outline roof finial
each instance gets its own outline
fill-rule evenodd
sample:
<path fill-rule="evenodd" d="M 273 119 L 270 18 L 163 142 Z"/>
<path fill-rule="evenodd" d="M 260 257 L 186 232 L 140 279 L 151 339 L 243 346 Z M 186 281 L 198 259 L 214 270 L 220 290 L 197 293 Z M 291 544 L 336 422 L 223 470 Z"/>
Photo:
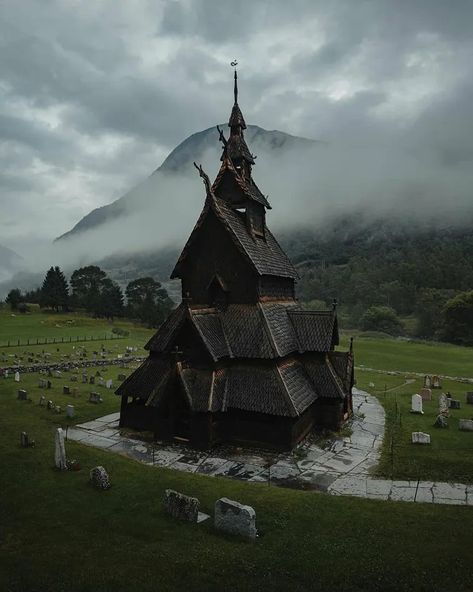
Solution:
<path fill-rule="evenodd" d="M 237 104 L 238 95 L 237 76 L 237 72 L 236 67 L 238 64 L 239 63 L 235 60 L 231 62 L 231 66 L 235 68 L 234 73 L 234 103 Z"/>

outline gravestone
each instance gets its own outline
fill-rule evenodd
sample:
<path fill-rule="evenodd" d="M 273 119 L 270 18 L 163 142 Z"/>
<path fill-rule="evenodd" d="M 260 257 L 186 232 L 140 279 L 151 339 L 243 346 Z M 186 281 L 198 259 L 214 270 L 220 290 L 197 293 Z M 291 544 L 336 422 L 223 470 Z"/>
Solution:
<path fill-rule="evenodd" d="M 127 376 L 124 374 L 119 374 L 118 376 L 118 380 L 121 381 L 122 381 L 126 380 Z"/>
<path fill-rule="evenodd" d="M 91 385 L 95 384 L 95 377 L 93 376 L 91 376 L 89 380 L 89 384 L 91 384 Z"/>
<path fill-rule="evenodd" d="M 432 390 L 429 388 L 422 388 L 420 392 L 421 398 L 422 396 L 423 401 L 428 401 L 432 400 Z"/>
<path fill-rule="evenodd" d="M 468 431 L 473 432 L 473 420 L 469 419 L 460 419 L 459 422 L 459 430 L 464 431 Z"/>
<path fill-rule="evenodd" d="M 438 401 L 439 409 L 439 414 L 444 415 L 448 417 L 449 413 L 448 408 L 448 399 L 444 393 L 442 393 L 439 397 Z"/>
<path fill-rule="evenodd" d="M 414 394 L 411 398 L 411 413 L 423 414 L 423 410 L 422 397 L 418 394 Z"/>
<path fill-rule="evenodd" d="M 28 436 L 26 432 L 21 432 L 20 439 L 20 443 L 21 447 L 25 448 L 29 447 L 29 441 Z"/>
<path fill-rule="evenodd" d="M 95 374 L 96 377 L 100 377 L 101 375 L 100 371 L 97 370 Z"/>
<path fill-rule="evenodd" d="M 442 387 L 441 381 L 439 376 L 435 375 L 432 379 L 432 388 L 435 389 L 441 389 Z"/>
<path fill-rule="evenodd" d="M 47 389 L 51 389 L 52 385 L 51 381 L 49 380 L 48 379 L 46 386 Z"/>
<path fill-rule="evenodd" d="M 17 392 L 17 399 L 20 400 L 26 401 L 27 399 L 27 391 L 23 389 L 19 389 Z"/>
<path fill-rule="evenodd" d="M 39 403 L 40 406 L 45 406 L 46 404 L 46 398 L 43 394 L 40 398 Z"/>
<path fill-rule="evenodd" d="M 216 501 L 215 506 L 214 524 L 216 529 L 230 534 L 239 535 L 251 539 L 255 539 L 257 535 L 255 510 L 250 506 L 244 505 L 224 497 Z"/>
<path fill-rule="evenodd" d="M 109 475 L 103 466 L 98 466 L 90 470 L 89 481 L 93 487 L 102 490 L 108 490 L 111 486 Z"/>
<path fill-rule="evenodd" d="M 87 374 L 83 374 L 82 377 L 82 383 L 88 383 L 88 378 Z"/>
<path fill-rule="evenodd" d="M 105 382 L 103 378 L 101 377 L 99 377 L 98 380 L 98 386 L 102 386 L 101 387 L 105 386 Z"/>
<path fill-rule="evenodd" d="M 164 494 L 163 503 L 165 511 L 175 518 L 183 520 L 197 523 L 198 519 L 200 503 L 197 498 L 187 496 L 171 489 L 166 489 Z"/>
<path fill-rule="evenodd" d="M 449 399 L 449 408 L 452 409 L 459 409 L 461 408 L 460 401 L 458 400 L 453 399 Z"/>
<path fill-rule="evenodd" d="M 54 408 L 55 413 L 58 414 L 62 413 L 62 409 L 61 407 L 56 405 Z"/>
<path fill-rule="evenodd" d="M 77 382 L 78 380 L 77 376 L 76 375 L 72 375 L 70 378 L 71 382 Z"/>
<path fill-rule="evenodd" d="M 20 374 L 17 370 L 17 372 L 15 372 L 14 378 L 15 382 L 20 382 Z"/>
<path fill-rule="evenodd" d="M 420 432 L 412 432 L 411 437 L 412 443 L 415 444 L 430 444 L 431 442 L 430 435 L 426 433 Z"/>
<path fill-rule="evenodd" d="M 75 410 L 73 405 L 67 405 L 66 408 L 66 417 L 71 418 L 73 418 L 75 414 Z"/>
<path fill-rule="evenodd" d="M 469 404 L 473 404 L 473 392 L 467 392 L 466 395 L 466 403 Z"/>
<path fill-rule="evenodd" d="M 424 388 L 431 388 L 432 384 L 432 379 L 430 375 L 425 375 L 424 378 Z"/>
<path fill-rule="evenodd" d="M 55 406 L 52 400 L 48 400 L 47 404 L 47 408 L 48 410 L 52 410 Z"/>
<path fill-rule="evenodd" d="M 441 415 L 439 414 L 436 419 L 434 425 L 434 427 L 441 428 L 448 428 L 448 422 L 447 418 L 443 415 Z"/>
<path fill-rule="evenodd" d="M 57 370 L 54 372 L 54 376 L 57 378 L 61 378 L 62 376 L 62 375 L 61 371 Z"/>
<path fill-rule="evenodd" d="M 113 385 L 113 383 L 112 379 L 108 379 L 106 382 L 106 387 L 107 389 L 111 389 Z"/>
<path fill-rule="evenodd" d="M 39 388 L 43 389 L 46 388 L 46 380 L 44 379 L 40 379 L 38 384 Z"/>
<path fill-rule="evenodd" d="M 55 437 L 55 465 L 57 469 L 62 470 L 67 470 L 66 454 L 65 450 L 64 433 L 62 429 L 57 427 Z"/>
<path fill-rule="evenodd" d="M 99 393 L 93 392 L 89 394 L 89 402 L 95 404 L 102 403 L 102 398 Z"/>
<path fill-rule="evenodd" d="M 68 395 L 70 394 L 70 390 L 69 386 L 65 385 L 63 387 L 63 393 L 64 395 Z"/>

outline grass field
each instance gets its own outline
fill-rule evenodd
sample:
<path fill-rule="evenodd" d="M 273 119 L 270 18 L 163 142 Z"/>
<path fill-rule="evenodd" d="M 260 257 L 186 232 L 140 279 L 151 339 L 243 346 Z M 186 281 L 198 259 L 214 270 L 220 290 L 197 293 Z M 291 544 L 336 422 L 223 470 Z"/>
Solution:
<path fill-rule="evenodd" d="M 63 379 L 52 379 L 52 390 L 37 389 L 38 374 L 22 375 L 20 386 L 11 379 L 0 381 L 0 591 L 82 591 L 255 590 L 381 590 L 385 591 L 420 590 L 471 591 L 473 587 L 471 556 L 472 508 L 366 500 L 290 490 L 147 467 L 121 456 L 67 442 L 67 458 L 79 460 L 81 471 L 60 473 L 53 468 L 54 427 L 67 425 L 64 414 L 55 414 L 36 404 L 43 393 L 63 407 L 68 403 L 75 405 L 76 417 L 70 423 L 79 423 L 118 410 L 119 402 L 112 391 L 98 387 L 105 401 L 97 407 L 87 402 L 90 387 L 79 384 L 80 398 L 62 395 L 62 386 L 69 383 L 67 373 Z M 472 473 L 473 434 L 458 432 L 455 423 L 465 409 L 453 412 L 449 430 L 434 432 L 433 423 L 436 401 L 425 405 L 425 416 L 410 416 L 410 395 L 419 389 L 420 381 L 403 387 L 404 377 L 361 371 L 357 373 L 358 386 L 378 395 L 388 413 L 386 442 L 394 441 L 394 456 L 386 444 L 378 471 L 380 475 L 466 480 L 457 477 Z M 261 536 L 254 544 L 215 533 L 210 520 L 198 526 L 174 521 L 161 511 L 161 497 L 168 486 L 200 498 L 203 512 L 212 513 L 214 501 L 223 495 L 255 507 Z M 405 342 L 358 337 L 356 345 L 357 364 L 383 369 L 401 369 L 442 371 L 437 364 L 445 363 L 445 374 L 472 375 L 467 362 L 472 350 L 416 344 L 415 355 Z M 110 473 L 113 485 L 108 492 L 96 492 L 87 485 L 89 469 L 102 463 Z M 152 331 L 120 322 L 131 330 L 129 338 L 106 346 L 144 345 Z M 432 447 L 410 447 L 408 436 L 414 428 L 433 433 Z M 44 326 L 44 315 L 24 316 L 24 329 L 37 334 Z M 34 449 L 20 449 L 19 434 L 25 429 L 38 443 Z M 444 386 L 460 399 L 467 385 L 449 381 Z M 33 402 L 17 401 L 15 392 L 19 386 L 28 390 Z M 92 331 L 102 332 L 110 325 L 86 317 Z M 110 365 L 103 375 L 116 380 L 118 374 L 130 372 Z M 70 344 L 58 345 L 60 356 Z M 0 316 L 0 335 L 5 318 Z M 388 365 L 390 351 L 395 361 Z M 62 314 L 53 318 L 61 324 Z"/>

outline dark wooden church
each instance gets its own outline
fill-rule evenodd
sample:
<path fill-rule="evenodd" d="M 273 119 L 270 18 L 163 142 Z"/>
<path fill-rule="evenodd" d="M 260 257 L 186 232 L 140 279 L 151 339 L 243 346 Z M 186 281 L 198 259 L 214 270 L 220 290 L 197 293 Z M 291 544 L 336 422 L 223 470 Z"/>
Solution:
<path fill-rule="evenodd" d="M 235 71 L 234 103 L 229 122 L 230 133 L 228 139 L 220 132 L 223 149 L 220 169 L 213 185 L 199 166 L 206 190 L 205 205 L 171 276 L 182 280 L 182 303 L 173 311 L 148 343 L 149 357 L 115 392 L 122 397 L 120 426 L 153 431 L 158 440 L 184 440 L 197 447 L 205 448 L 220 442 L 260 445 L 289 450 L 314 427 L 339 428 L 352 412 L 353 353 L 333 351 L 339 340 L 336 311 L 309 311 L 302 309 L 295 298 L 295 282 L 298 278 L 297 272 L 266 225 L 266 212 L 271 206 L 252 178 L 254 159 L 244 139 L 245 121 L 237 101 L 237 79 Z"/>

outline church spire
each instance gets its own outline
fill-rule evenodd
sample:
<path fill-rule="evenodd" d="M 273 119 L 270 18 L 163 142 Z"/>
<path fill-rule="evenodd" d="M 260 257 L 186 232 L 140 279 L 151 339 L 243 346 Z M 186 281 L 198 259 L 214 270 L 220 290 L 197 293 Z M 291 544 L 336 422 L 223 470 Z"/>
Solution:
<path fill-rule="evenodd" d="M 247 127 L 238 103 L 238 80 L 237 71 L 235 67 L 234 76 L 234 102 L 228 124 L 230 131 L 230 135 L 227 143 L 224 149 L 224 153 L 230 157 L 235 167 L 239 170 L 245 172 L 245 176 L 251 175 L 251 167 L 254 163 L 254 158 L 249 149 L 245 141 L 243 132 Z M 232 66 L 236 66 L 236 62 L 232 62 Z"/>

